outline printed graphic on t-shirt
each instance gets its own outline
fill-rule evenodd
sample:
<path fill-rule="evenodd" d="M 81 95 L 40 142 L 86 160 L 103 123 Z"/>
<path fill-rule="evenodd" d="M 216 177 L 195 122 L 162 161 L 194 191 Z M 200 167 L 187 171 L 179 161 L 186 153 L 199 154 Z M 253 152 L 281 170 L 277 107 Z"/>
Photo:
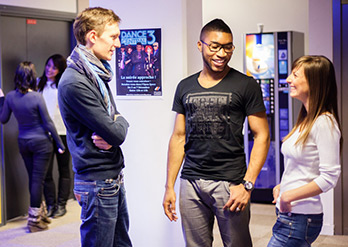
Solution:
<path fill-rule="evenodd" d="M 193 93 L 188 95 L 186 99 L 185 104 L 187 123 L 186 121 L 187 126 L 186 131 L 188 131 L 187 136 L 190 139 L 229 139 L 229 131 L 228 124 L 230 121 L 229 110 L 232 97 L 232 93 L 207 92 L 209 93 Z"/>

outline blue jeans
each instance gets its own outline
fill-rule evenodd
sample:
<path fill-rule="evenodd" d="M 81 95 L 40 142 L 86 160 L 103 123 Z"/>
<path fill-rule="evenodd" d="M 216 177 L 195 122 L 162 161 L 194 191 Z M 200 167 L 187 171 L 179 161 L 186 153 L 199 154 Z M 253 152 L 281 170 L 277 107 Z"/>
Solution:
<path fill-rule="evenodd" d="M 278 247 L 282 246 L 291 247 L 299 247 L 310 246 L 316 239 L 320 234 L 323 223 L 323 214 L 304 214 L 284 213 L 280 213 L 276 208 L 277 220 L 273 228 L 273 235 L 271 239 L 268 244 L 268 247 Z"/>
<path fill-rule="evenodd" d="M 80 227 L 81 243 L 83 247 L 128 247 L 132 246 L 130 238 L 128 234 L 129 226 L 129 218 L 126 201 L 125 193 L 125 189 L 123 181 L 123 176 L 119 175 L 117 179 L 109 179 L 98 181 L 87 181 L 76 179 L 75 180 L 74 194 L 81 207 L 81 217 L 82 223 Z"/>
<path fill-rule="evenodd" d="M 47 137 L 43 136 L 42 138 L 38 138 L 26 139 L 18 138 L 19 151 L 23 159 L 28 173 L 29 181 L 30 203 L 30 207 L 34 207 L 36 208 L 40 207 L 42 200 L 44 181 L 48 167 L 49 163 L 50 157 L 53 151 L 53 145 L 51 140 Z"/>
<path fill-rule="evenodd" d="M 201 179 L 193 180 L 181 179 L 180 188 L 180 210 L 183 230 L 186 247 L 211 247 L 213 242 L 213 232 L 214 220 L 216 217 L 224 247 L 233 247 L 235 246 L 248 247 L 252 246 L 251 238 L 249 230 L 250 212 L 250 204 L 241 212 L 232 212 L 228 210 L 224 210 L 223 207 L 229 199 L 230 195 L 230 191 L 229 187 L 233 185 L 226 181 L 205 180 Z"/>

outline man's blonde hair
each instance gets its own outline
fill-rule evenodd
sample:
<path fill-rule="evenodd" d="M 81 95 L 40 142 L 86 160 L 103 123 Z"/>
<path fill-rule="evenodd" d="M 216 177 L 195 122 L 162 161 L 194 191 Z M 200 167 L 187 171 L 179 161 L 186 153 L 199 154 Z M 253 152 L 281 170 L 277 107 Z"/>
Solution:
<path fill-rule="evenodd" d="M 95 30 L 98 36 L 102 34 L 105 28 L 106 24 L 118 23 L 121 21 L 120 17 L 115 14 L 112 10 L 99 7 L 92 8 L 88 8 L 81 12 L 77 17 L 73 25 L 73 29 L 74 35 L 78 43 L 83 44 L 81 45 L 86 45 L 86 35 L 90 30 Z"/>

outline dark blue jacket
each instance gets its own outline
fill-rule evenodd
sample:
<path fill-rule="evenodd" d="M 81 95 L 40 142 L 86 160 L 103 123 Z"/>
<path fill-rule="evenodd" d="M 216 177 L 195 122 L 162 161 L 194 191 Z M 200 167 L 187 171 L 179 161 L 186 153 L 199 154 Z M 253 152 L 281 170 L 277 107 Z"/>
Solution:
<path fill-rule="evenodd" d="M 12 112 L 13 112 L 18 123 L 18 131 L 19 129 L 18 138 L 21 139 L 43 139 L 50 138 L 50 134 L 56 142 L 58 148 L 65 150 L 65 147 L 55 128 L 54 124 L 49 115 L 43 98 L 41 94 L 37 92 L 33 91 L 23 94 L 18 91 L 14 90 L 8 93 L 6 97 L 0 97 L 0 123 L 7 123 L 9 120 Z"/>
<path fill-rule="evenodd" d="M 77 179 L 90 180 L 103 180 L 109 178 L 116 178 L 124 166 L 124 160 L 120 145 L 124 142 L 129 125 L 127 121 L 122 116 L 118 116 L 115 121 L 108 113 L 107 108 L 100 92 L 96 85 L 82 73 L 72 68 L 68 67 L 63 74 L 60 80 L 58 90 L 58 101 L 63 120 L 67 129 L 67 143 L 72 156 L 73 169 Z M 91 137 L 94 132 L 101 137 L 108 143 L 113 146 L 110 150 L 100 150 L 95 146 Z M 112 94 L 107 84 L 105 84 L 109 93 L 111 103 L 116 114 L 118 114 Z"/>

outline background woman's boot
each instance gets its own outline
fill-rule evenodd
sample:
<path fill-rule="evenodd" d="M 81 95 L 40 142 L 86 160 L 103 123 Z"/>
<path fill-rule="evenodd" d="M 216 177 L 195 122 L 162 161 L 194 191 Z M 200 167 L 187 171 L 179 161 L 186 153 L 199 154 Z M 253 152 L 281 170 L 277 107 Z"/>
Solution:
<path fill-rule="evenodd" d="M 28 215 L 29 213 L 28 219 L 28 223 L 27 225 L 29 232 L 36 232 L 46 230 L 48 229 L 48 227 L 41 219 L 41 214 L 40 216 L 41 211 L 40 208 L 29 207 Z"/>
<path fill-rule="evenodd" d="M 51 222 L 51 220 L 47 215 L 47 210 L 45 202 L 46 201 L 42 201 L 40 208 L 40 214 L 42 221 L 48 224 L 52 223 Z"/>
<path fill-rule="evenodd" d="M 55 205 L 48 205 L 47 208 L 47 215 L 46 213 L 47 217 L 53 217 L 56 210 L 57 210 L 57 206 Z"/>
<path fill-rule="evenodd" d="M 54 214 L 53 213 L 53 218 L 55 218 L 60 217 L 65 215 L 67 211 L 66 209 L 66 205 L 58 205 L 58 207 Z"/>

